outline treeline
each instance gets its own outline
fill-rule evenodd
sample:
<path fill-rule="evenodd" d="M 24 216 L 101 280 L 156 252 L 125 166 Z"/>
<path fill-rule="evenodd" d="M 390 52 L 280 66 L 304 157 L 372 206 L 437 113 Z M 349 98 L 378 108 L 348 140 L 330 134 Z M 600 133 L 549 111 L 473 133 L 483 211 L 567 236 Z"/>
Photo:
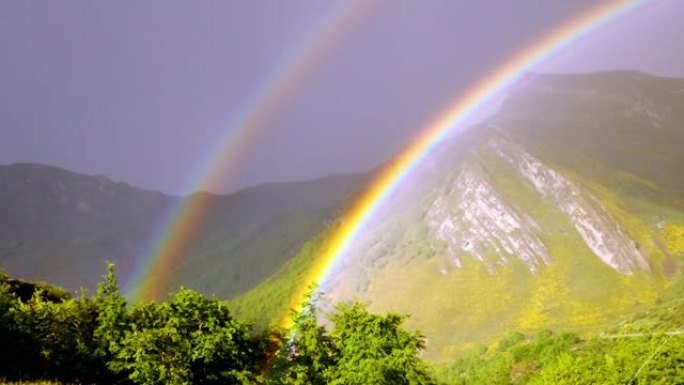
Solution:
<path fill-rule="evenodd" d="M 684 384 L 684 335 L 681 328 L 684 323 L 684 281 L 679 280 L 665 298 L 607 334 L 581 340 L 576 334 L 541 331 L 531 334 L 511 333 L 496 344 L 485 346 L 446 365 L 431 367 L 420 359 L 426 341 L 419 333 L 407 331 L 402 327 L 405 317 L 391 313 L 383 315 L 371 314 L 360 302 L 340 303 L 325 317 L 329 324 L 327 328 L 320 326 L 320 298 L 311 297 L 302 311 L 295 316 L 293 329 L 286 331 L 273 328 L 256 332 L 249 323 L 234 317 L 225 302 L 182 288 L 171 296 L 169 302 L 129 304 L 120 293 L 114 272 L 111 265 L 95 295 L 74 297 L 53 286 L 13 280 L 0 272 L 0 382 L 50 380 L 68 383 L 111 385 L 130 384 L 378 384 L 593 384 L 597 383 L 638 384 L 649 383 Z"/>
<path fill-rule="evenodd" d="M 249 323 L 235 318 L 223 301 L 208 298 L 184 287 L 172 295 L 169 301 L 158 303 L 150 302 L 132 305 L 121 295 L 112 265 L 109 270 L 94 296 L 70 297 L 66 292 L 48 285 L 36 285 L 10 279 L 0 272 L 0 377 L 10 381 L 53 380 L 65 383 L 124 384 L 434 384 L 427 367 L 418 357 L 424 346 L 423 336 L 402 329 L 404 317 L 395 314 L 377 315 L 370 313 L 359 303 L 339 304 L 330 316 L 330 331 L 318 325 L 316 318 L 319 311 L 313 298 L 297 316 L 292 330 L 253 331 Z"/>

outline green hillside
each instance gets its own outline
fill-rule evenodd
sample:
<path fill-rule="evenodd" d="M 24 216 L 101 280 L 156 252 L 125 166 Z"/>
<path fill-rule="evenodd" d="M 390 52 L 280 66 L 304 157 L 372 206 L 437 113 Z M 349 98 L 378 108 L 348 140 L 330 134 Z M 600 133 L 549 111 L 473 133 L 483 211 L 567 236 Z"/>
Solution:
<path fill-rule="evenodd" d="M 435 373 L 440 382 L 446 384 L 562 384 L 629 383 L 679 383 L 683 381 L 681 355 L 684 350 L 684 303 L 683 280 L 679 278 L 669 290 L 653 304 L 638 308 L 627 318 L 585 338 L 581 338 L 571 333 L 553 333 L 547 329 L 529 333 L 512 332 L 494 344 L 479 347 L 451 362 L 437 366 Z"/>

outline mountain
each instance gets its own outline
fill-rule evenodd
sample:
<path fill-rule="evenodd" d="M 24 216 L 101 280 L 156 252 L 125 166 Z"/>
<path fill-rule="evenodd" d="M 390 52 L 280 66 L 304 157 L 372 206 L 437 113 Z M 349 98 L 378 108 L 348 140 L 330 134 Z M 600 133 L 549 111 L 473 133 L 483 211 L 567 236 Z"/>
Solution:
<path fill-rule="evenodd" d="M 390 198 L 356 240 L 333 276 L 321 288 L 332 301 L 358 297 L 374 311 L 391 310 L 410 314 L 408 325 L 424 332 L 428 338 L 427 357 L 439 360 L 496 340 L 512 330 L 528 331 L 543 328 L 587 332 L 611 325 L 660 297 L 679 275 L 684 253 L 684 148 L 684 79 L 665 78 L 632 72 L 611 72 L 590 74 L 562 75 L 531 74 L 519 81 L 493 116 L 461 135 L 439 144 Z M 234 309 L 265 323 L 263 316 L 274 316 L 283 308 L 297 283 L 334 230 L 334 224 L 268 280 L 234 301 Z"/>
<path fill-rule="evenodd" d="M 49 166 L 33 164 L 0 165 L 0 268 L 17 277 L 50 280 L 72 291 L 84 284 L 92 290 L 105 270 L 106 261 L 115 262 L 122 282 L 130 277 L 149 248 L 162 219 L 189 199 L 141 189 L 100 176 L 88 176 Z M 228 195 L 213 195 L 207 198 L 212 201 L 211 210 L 200 226 L 170 284 L 169 290 L 174 290 L 181 284 L 224 297 L 229 297 L 247 290 L 270 275 L 289 258 L 328 221 L 335 216 L 340 206 L 364 183 L 365 175 L 340 175 L 310 181 L 256 186 Z"/>

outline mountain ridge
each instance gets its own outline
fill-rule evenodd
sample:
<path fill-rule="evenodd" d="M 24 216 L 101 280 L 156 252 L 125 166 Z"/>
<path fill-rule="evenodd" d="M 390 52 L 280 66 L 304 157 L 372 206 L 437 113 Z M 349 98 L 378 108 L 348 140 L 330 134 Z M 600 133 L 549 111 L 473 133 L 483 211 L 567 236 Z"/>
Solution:
<path fill-rule="evenodd" d="M 104 270 L 106 261 L 113 261 L 124 278 L 131 276 L 141 256 L 150 245 L 154 229 L 160 225 L 159 221 L 185 202 L 200 194 L 212 198 L 213 210 L 204 219 L 181 265 L 177 266 L 178 276 L 172 283 L 201 288 L 205 292 L 228 297 L 248 289 L 270 274 L 288 258 L 328 220 L 334 216 L 342 202 L 361 186 L 365 178 L 363 174 L 336 175 L 307 181 L 258 185 L 227 195 L 199 192 L 183 197 L 135 187 L 123 182 L 116 182 L 103 175 L 84 175 L 53 166 L 30 163 L 18 163 L 0 166 L 0 265 L 13 275 L 50 280 L 73 290 L 84 281 L 93 290 L 98 277 Z M 228 270 L 236 279 L 210 279 L 205 277 L 218 271 L 225 274 Z"/>

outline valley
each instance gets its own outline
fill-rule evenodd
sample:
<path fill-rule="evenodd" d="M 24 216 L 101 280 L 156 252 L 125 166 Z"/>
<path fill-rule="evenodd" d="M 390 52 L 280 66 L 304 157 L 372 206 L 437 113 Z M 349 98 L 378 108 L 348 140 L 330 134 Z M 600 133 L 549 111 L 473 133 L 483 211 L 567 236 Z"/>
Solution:
<path fill-rule="evenodd" d="M 590 335 L 619 322 L 656 301 L 679 279 L 684 247 L 684 175 L 678 171 L 684 162 L 684 95 L 675 91 L 684 87 L 684 81 L 630 72 L 610 72 L 578 75 L 530 75 L 512 90 L 497 113 L 460 135 L 442 142 L 418 165 L 408 181 L 392 195 L 357 238 L 339 267 L 319 288 L 331 303 L 358 298 L 374 312 L 393 311 L 410 315 L 406 325 L 427 335 L 426 358 L 439 363 L 501 339 L 513 329 L 527 333 L 544 328 Z M 257 186 L 229 195 L 211 197 L 213 208 L 203 220 L 179 264 L 173 267 L 171 286 L 184 285 L 207 294 L 228 298 L 231 310 L 262 328 L 280 322 L 303 278 L 321 256 L 340 223 L 338 218 L 377 172 L 344 175 L 303 182 Z M 73 292 L 79 281 L 92 289 L 106 260 L 112 261 L 125 279 L 149 257 L 150 229 L 187 199 L 139 189 L 101 177 L 85 176 L 46 166 L 21 164 L 0 167 L 1 220 L 0 263 L 12 275 L 55 282 Z"/>

